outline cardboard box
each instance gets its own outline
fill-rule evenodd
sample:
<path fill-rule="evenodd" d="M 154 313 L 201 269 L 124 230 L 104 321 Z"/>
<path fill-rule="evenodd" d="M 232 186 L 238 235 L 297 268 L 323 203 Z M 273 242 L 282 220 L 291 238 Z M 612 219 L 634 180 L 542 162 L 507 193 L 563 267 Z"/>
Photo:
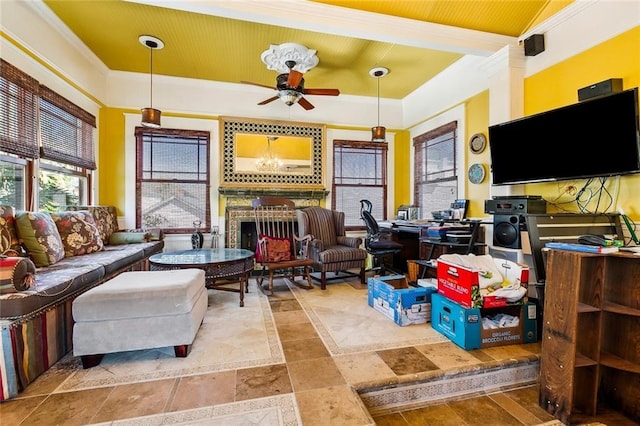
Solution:
<path fill-rule="evenodd" d="M 532 343 L 537 341 L 537 313 L 535 304 L 531 303 L 524 305 L 511 306 L 500 308 L 481 309 L 477 308 L 465 308 L 440 294 L 432 294 L 432 313 L 431 324 L 433 328 L 448 338 L 457 345 L 466 350 L 525 343 Z M 482 324 L 482 318 L 486 316 L 492 316 L 499 313 L 504 313 L 519 317 L 519 322 L 517 326 L 485 329 Z"/>
<path fill-rule="evenodd" d="M 400 326 L 406 326 L 414 324 L 427 323 L 431 318 L 431 295 L 437 290 L 433 288 L 409 287 L 408 282 L 406 277 L 402 275 L 391 275 L 393 276 L 374 277 L 368 278 L 368 304 Z"/>
<path fill-rule="evenodd" d="M 521 299 L 511 302 L 504 298 L 493 296 L 480 290 L 478 271 L 438 259 L 437 266 L 438 294 L 439 293 L 467 308 L 485 308 L 500 307 L 525 304 L 527 300 L 527 290 Z M 493 259 L 505 280 L 512 283 L 518 281 L 523 288 L 528 288 L 529 272 L 528 266 L 502 259 L 495 258 Z"/>

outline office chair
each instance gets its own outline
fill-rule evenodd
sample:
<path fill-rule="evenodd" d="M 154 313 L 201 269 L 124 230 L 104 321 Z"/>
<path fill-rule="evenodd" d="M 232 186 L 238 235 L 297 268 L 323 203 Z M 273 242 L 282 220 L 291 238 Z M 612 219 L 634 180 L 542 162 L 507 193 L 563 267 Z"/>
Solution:
<path fill-rule="evenodd" d="M 389 239 L 389 234 L 382 231 L 379 227 L 378 223 L 371 213 L 371 202 L 367 200 L 360 200 L 361 208 L 360 215 L 366 226 L 367 230 L 367 234 L 365 238 L 365 249 L 373 258 L 373 266 L 372 270 L 376 271 L 381 275 L 385 275 L 385 270 L 384 263 L 380 263 L 380 259 L 387 255 L 398 253 L 403 249 L 403 245 Z"/>

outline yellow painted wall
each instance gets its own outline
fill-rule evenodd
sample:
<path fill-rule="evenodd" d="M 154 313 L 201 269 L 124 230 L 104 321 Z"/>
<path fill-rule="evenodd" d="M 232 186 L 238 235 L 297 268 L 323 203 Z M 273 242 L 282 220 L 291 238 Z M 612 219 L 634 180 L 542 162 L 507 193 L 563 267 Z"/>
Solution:
<path fill-rule="evenodd" d="M 472 184 L 465 175 L 464 178 L 467 196 L 470 201 L 467 213 L 467 217 L 482 217 L 486 216 L 484 212 L 484 200 L 490 199 L 490 153 L 488 145 L 482 153 L 476 154 L 470 150 L 468 141 L 475 133 L 483 133 L 488 140 L 489 106 L 489 91 L 484 91 L 466 101 L 465 116 L 466 127 L 465 131 L 468 136 L 468 140 L 464 141 L 464 155 L 466 167 L 463 169 L 468 170 L 469 166 L 474 163 L 479 163 L 483 165 L 486 176 L 484 181 L 479 184 Z"/>
<path fill-rule="evenodd" d="M 98 179 L 96 183 L 99 189 L 98 194 L 98 199 L 95 204 L 116 206 L 118 210 L 118 214 L 124 214 L 125 200 L 125 184 L 124 180 L 125 172 L 125 112 L 133 112 L 115 108 L 107 108 L 103 107 L 99 113 L 100 127 L 99 136 L 100 140 L 99 149 Z"/>
<path fill-rule="evenodd" d="M 524 80 L 524 113 L 529 115 L 578 102 L 577 89 L 611 78 L 622 78 L 624 90 L 640 86 L 640 26 L 632 30 L 618 36 L 532 76 Z M 608 211 L 612 212 L 621 206 L 627 215 L 636 221 L 640 221 L 640 173 L 618 178 L 608 178 L 607 187 L 617 204 L 612 205 Z M 572 192 L 574 187 L 581 188 L 586 180 L 576 180 L 551 183 L 525 184 L 525 193 L 531 195 L 541 195 L 549 201 L 556 201 L 556 205 L 549 206 L 549 212 L 565 211 L 578 212 L 576 203 L 570 203 L 573 197 L 566 192 Z M 606 199 L 601 202 L 600 213 L 606 203 Z M 595 209 L 595 201 L 588 205 L 591 209 Z M 602 148 L 606 150 L 606 141 Z M 567 161 L 571 161 L 569 153 Z"/>
<path fill-rule="evenodd" d="M 400 131 L 394 130 L 394 147 L 395 157 L 388 160 L 393 161 L 394 167 L 394 200 L 387 200 L 394 203 L 393 209 L 394 213 L 401 204 L 411 204 L 410 183 L 412 179 L 410 175 L 410 153 L 412 149 L 410 139 L 410 135 L 408 131 Z"/>

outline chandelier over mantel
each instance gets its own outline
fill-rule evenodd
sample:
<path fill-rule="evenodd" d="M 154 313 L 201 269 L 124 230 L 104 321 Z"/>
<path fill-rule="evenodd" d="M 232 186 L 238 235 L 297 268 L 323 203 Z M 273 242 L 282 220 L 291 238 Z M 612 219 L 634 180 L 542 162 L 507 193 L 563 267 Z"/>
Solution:
<path fill-rule="evenodd" d="M 282 163 L 271 151 L 271 143 L 279 138 L 276 136 L 267 136 L 267 149 L 263 157 L 260 157 L 256 162 L 256 170 L 263 172 L 276 172 L 280 171 L 282 167 Z"/>

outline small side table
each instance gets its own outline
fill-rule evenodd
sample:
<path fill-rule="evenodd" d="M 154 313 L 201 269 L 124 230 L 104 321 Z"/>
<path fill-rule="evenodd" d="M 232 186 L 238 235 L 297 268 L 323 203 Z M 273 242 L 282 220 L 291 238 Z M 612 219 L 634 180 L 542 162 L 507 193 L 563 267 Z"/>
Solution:
<path fill-rule="evenodd" d="M 250 273 L 254 268 L 254 252 L 244 249 L 222 248 L 202 248 L 169 252 L 152 255 L 149 259 L 150 270 L 168 270 L 190 268 L 197 268 L 205 270 L 205 284 L 207 288 L 240 293 L 240 307 L 244 306 L 244 294 L 248 289 L 248 281 Z M 229 283 L 236 281 L 240 283 L 239 288 L 226 287 Z"/>

